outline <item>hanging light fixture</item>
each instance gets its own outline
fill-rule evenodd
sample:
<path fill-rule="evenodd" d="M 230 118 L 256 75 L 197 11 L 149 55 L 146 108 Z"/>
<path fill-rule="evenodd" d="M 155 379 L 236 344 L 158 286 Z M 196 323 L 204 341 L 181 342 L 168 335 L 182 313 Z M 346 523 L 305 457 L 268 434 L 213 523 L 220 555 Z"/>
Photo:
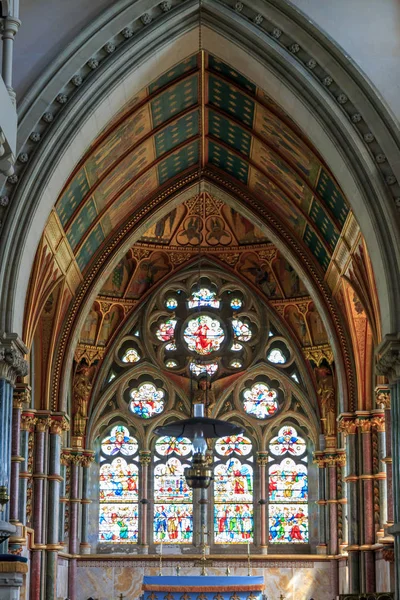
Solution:
<path fill-rule="evenodd" d="M 193 417 L 188 419 L 180 420 L 155 429 L 155 433 L 160 436 L 185 437 L 193 441 L 193 454 L 191 466 L 185 469 L 185 478 L 189 487 L 206 489 L 210 485 L 212 478 L 212 470 L 206 457 L 207 445 L 207 439 L 211 439 L 229 436 L 235 436 L 243 433 L 243 428 L 225 421 L 204 417 L 204 404 L 196 403 L 193 407 Z M 200 68 L 199 93 L 200 100 L 199 113 L 199 125 L 200 139 L 198 181 L 198 197 L 200 202 L 201 188 L 202 164 L 205 140 L 203 128 L 204 124 L 204 111 L 205 107 L 204 98 L 204 52 L 202 46 L 201 7 L 201 0 L 199 0 L 199 42 Z M 201 281 L 200 272 L 200 256 L 199 259 L 199 286 Z M 199 235 L 199 256 L 201 249 L 201 239 Z"/>

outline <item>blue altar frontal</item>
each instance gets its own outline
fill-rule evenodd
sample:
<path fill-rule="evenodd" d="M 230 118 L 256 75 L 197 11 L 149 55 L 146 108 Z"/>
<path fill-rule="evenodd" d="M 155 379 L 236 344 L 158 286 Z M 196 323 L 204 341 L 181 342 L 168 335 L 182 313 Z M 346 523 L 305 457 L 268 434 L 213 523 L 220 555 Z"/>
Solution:
<path fill-rule="evenodd" d="M 152 577 L 148 576 L 143 579 L 142 587 L 144 594 L 144 600 L 261 600 L 264 587 L 264 577 L 206 576 L 158 576 Z"/>

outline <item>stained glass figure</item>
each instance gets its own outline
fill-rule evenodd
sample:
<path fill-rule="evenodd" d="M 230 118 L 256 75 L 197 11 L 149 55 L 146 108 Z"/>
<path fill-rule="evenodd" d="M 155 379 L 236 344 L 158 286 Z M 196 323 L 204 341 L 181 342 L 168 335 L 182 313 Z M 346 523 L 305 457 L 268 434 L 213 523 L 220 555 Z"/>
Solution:
<path fill-rule="evenodd" d="M 225 338 L 225 336 L 220 320 L 207 315 L 201 314 L 190 320 L 189 320 L 183 334 L 184 339 L 190 351 L 196 352 L 201 355 L 208 355 L 220 349 L 221 345 Z"/>
<path fill-rule="evenodd" d="M 165 392 L 161 389 L 157 389 L 153 383 L 145 382 L 130 392 L 131 399 L 130 408 L 133 414 L 144 419 L 147 419 L 159 414 L 164 410 L 164 403 Z"/>
<path fill-rule="evenodd" d="M 190 365 L 190 369 L 196 377 L 200 376 L 202 374 L 206 373 L 211 376 L 213 376 L 218 370 L 218 363 L 214 362 L 205 364 L 191 362 Z"/>
<path fill-rule="evenodd" d="M 165 364 L 167 368 L 174 368 L 179 365 L 178 364 L 175 360 L 169 359 L 171 360 L 167 360 Z"/>
<path fill-rule="evenodd" d="M 153 530 L 155 543 L 161 542 L 172 544 L 191 543 L 193 535 L 193 522 L 192 491 L 187 484 L 184 475 L 184 469 L 190 465 L 183 462 L 177 457 L 188 456 L 192 450 L 191 441 L 185 438 L 173 438 L 168 436 L 160 438 L 156 441 L 156 454 L 164 458 L 153 457 L 155 461 L 154 474 L 154 513 Z"/>
<path fill-rule="evenodd" d="M 243 303 L 242 304 L 242 300 L 238 298 L 234 298 L 230 301 L 230 305 L 233 310 L 237 310 L 241 308 Z"/>
<path fill-rule="evenodd" d="M 242 363 L 241 362 L 237 360 L 234 360 L 230 362 L 230 367 L 237 369 L 242 367 Z"/>
<path fill-rule="evenodd" d="M 274 415 L 278 409 L 277 394 L 276 390 L 269 388 L 267 384 L 260 382 L 256 383 L 250 388 L 245 389 L 243 393 L 244 401 L 244 409 L 246 413 L 259 419 L 263 419 L 268 418 Z"/>
<path fill-rule="evenodd" d="M 269 466 L 269 543 L 308 543 L 308 469 L 302 457 L 306 450 L 305 440 L 298 436 L 296 429 L 291 425 L 285 425 L 279 431 L 277 436 L 270 441 L 269 448 L 270 455 L 285 458 L 273 459 Z M 292 456 L 284 456 L 288 454 Z"/>
<path fill-rule="evenodd" d="M 285 364 L 287 361 L 286 357 L 283 354 L 280 349 L 275 348 L 271 350 L 267 356 L 267 359 L 271 362 L 275 364 Z"/>
<path fill-rule="evenodd" d="M 269 543 L 308 543 L 308 508 L 307 504 L 273 504 L 269 503 Z"/>
<path fill-rule="evenodd" d="M 229 436 L 221 438 L 216 441 L 215 448 L 217 454 L 224 457 L 228 457 L 235 454 L 239 456 L 246 456 L 250 454 L 252 450 L 252 444 L 249 438 L 241 435 L 236 436 Z"/>
<path fill-rule="evenodd" d="M 134 363 L 139 361 L 141 357 L 140 356 L 138 352 L 134 348 L 131 348 L 127 349 L 122 358 L 123 363 Z"/>
<path fill-rule="evenodd" d="M 161 341 L 170 341 L 174 339 L 175 332 L 175 328 L 178 320 L 170 318 L 165 322 L 161 323 L 156 333 L 157 338 Z"/>
<path fill-rule="evenodd" d="M 166 343 L 165 350 L 168 351 L 176 351 L 177 349 L 176 343 L 175 342 L 171 342 L 167 344 Z"/>
<path fill-rule="evenodd" d="M 100 458 L 101 465 L 99 475 L 99 498 L 100 502 L 99 517 L 99 542 L 128 543 L 137 542 L 138 530 L 138 442 L 130 433 L 127 427 L 120 425 L 113 427 L 109 435 L 102 440 Z M 127 461 L 124 456 L 130 457 Z"/>
<path fill-rule="evenodd" d="M 244 342 L 246 342 L 250 340 L 252 336 L 252 332 L 250 326 L 246 323 L 239 319 L 232 319 L 232 326 L 234 333 L 235 339 Z"/>
<path fill-rule="evenodd" d="M 216 293 L 205 287 L 197 291 L 193 292 L 191 296 L 188 301 L 188 308 L 191 309 L 198 307 L 205 307 L 220 308 L 220 300 L 216 297 Z"/>
<path fill-rule="evenodd" d="M 243 345 L 237 342 L 234 342 L 231 347 L 231 350 L 237 352 L 242 350 L 243 349 Z"/>
<path fill-rule="evenodd" d="M 214 472 L 214 543 L 246 543 L 253 541 L 253 468 L 250 462 L 252 458 L 252 445 L 250 440 L 243 436 L 232 436 L 218 439 L 215 448 L 216 454 Z"/>
<path fill-rule="evenodd" d="M 135 438 L 130 435 L 129 431 L 125 426 L 117 425 L 111 429 L 110 435 L 103 439 L 101 445 L 101 452 L 108 456 L 115 456 L 120 453 L 126 456 L 131 456 L 137 452 L 138 444 Z"/>
<path fill-rule="evenodd" d="M 161 456 L 168 456 L 174 454 L 178 456 L 185 456 L 189 455 L 192 451 L 192 445 L 191 441 L 187 438 L 182 437 L 176 438 L 168 436 L 160 437 L 156 442 L 156 452 Z"/>
<path fill-rule="evenodd" d="M 176 299 L 172 297 L 168 298 L 167 298 L 165 302 L 165 305 L 167 309 L 172 310 L 176 309 L 178 305 L 178 303 Z"/>
<path fill-rule="evenodd" d="M 137 543 L 138 533 L 138 504 L 123 504 L 115 505 L 105 504 L 100 506 L 99 523 L 99 541 L 104 542 L 125 543 L 132 542 Z"/>
<path fill-rule="evenodd" d="M 278 435 L 271 440 L 270 445 L 270 452 L 277 456 L 282 456 L 288 452 L 290 454 L 294 456 L 301 456 L 306 451 L 306 443 L 304 439 L 298 436 L 296 429 L 290 425 L 286 425 L 279 430 Z"/>
<path fill-rule="evenodd" d="M 300 501 L 305 502 L 308 498 L 308 481 L 307 468 L 305 464 L 301 463 L 296 464 L 291 458 L 285 458 L 278 464 L 272 464 L 269 468 L 269 498 L 270 502 L 277 501 Z"/>

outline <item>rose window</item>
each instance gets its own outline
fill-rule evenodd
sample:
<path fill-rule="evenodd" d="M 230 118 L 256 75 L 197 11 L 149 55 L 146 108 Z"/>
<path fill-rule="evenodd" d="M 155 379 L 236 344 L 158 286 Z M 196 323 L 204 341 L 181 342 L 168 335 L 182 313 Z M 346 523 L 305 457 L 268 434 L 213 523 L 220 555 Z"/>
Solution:
<path fill-rule="evenodd" d="M 220 322 L 219 319 L 203 314 L 201 314 L 196 317 L 188 321 L 183 336 L 189 350 L 198 354 L 205 356 L 220 350 L 221 345 L 225 338 L 225 334 Z"/>

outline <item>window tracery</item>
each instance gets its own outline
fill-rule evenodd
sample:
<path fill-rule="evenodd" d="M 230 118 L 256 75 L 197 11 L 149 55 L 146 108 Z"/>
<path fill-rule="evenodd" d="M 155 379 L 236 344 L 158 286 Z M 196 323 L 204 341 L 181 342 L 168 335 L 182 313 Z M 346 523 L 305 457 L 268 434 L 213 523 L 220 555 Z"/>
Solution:
<path fill-rule="evenodd" d="M 130 390 L 131 401 L 130 404 L 130 409 L 134 415 L 144 419 L 150 418 L 163 412 L 165 405 L 165 393 L 162 389 L 158 388 L 151 382 L 142 383 L 138 388 Z"/>
<path fill-rule="evenodd" d="M 245 412 L 250 415 L 258 419 L 265 419 L 274 415 L 278 409 L 278 401 L 277 403 L 278 394 L 276 390 L 270 387 L 265 383 L 261 382 L 257 382 L 250 388 L 246 388 L 243 392 L 244 403 L 243 404 Z"/>

